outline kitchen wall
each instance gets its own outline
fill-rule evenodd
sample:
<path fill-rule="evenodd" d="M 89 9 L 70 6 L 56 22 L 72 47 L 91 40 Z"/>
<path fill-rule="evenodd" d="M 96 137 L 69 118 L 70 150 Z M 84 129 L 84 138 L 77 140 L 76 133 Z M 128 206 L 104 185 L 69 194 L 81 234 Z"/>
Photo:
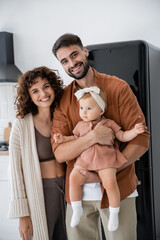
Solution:
<path fill-rule="evenodd" d="M 53 55 L 51 51 L 54 41 L 62 34 L 68 32 L 74 33 L 79 35 L 85 45 L 101 43 L 124 41 L 142 39 L 160 48 L 160 0 L 135 0 L 131 1 L 127 0 L 83 0 L 79 1 L 75 0 L 25 0 L 0 0 L 0 31 L 6 31 L 14 33 L 14 42 L 15 62 L 18 68 L 23 72 L 38 66 L 44 65 L 51 68 L 58 70 L 66 85 L 71 81 L 70 77 L 66 75 L 56 58 Z M 4 123 L 6 118 L 3 114 L 5 110 L 1 110 L 0 119 L 0 124 L 2 127 L 2 119 Z M 9 98 L 4 98 L 2 108 L 8 107 Z M 0 85 L 0 91 L 3 92 L 3 91 Z"/>
<path fill-rule="evenodd" d="M 13 123 L 15 118 L 16 113 L 15 112 L 14 106 L 15 88 L 15 84 L 11 83 L 0 83 L 0 141 L 3 141 L 4 139 L 4 128 L 8 127 L 8 123 L 10 122 Z"/>

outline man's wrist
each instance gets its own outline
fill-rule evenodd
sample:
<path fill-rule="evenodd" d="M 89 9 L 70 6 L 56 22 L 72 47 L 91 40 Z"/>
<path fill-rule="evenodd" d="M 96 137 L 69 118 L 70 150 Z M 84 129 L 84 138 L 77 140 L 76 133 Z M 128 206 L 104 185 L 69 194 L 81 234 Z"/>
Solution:
<path fill-rule="evenodd" d="M 89 145 L 91 146 L 95 144 L 96 142 L 97 144 L 97 141 L 95 137 L 94 130 L 91 130 L 86 136 L 86 140 Z"/>

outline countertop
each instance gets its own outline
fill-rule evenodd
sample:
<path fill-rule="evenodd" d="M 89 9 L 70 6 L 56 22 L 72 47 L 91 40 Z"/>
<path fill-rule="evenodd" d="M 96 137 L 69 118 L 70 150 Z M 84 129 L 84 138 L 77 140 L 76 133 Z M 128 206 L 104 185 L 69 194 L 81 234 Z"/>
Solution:
<path fill-rule="evenodd" d="M 0 155 L 9 155 L 9 151 L 0 151 Z"/>

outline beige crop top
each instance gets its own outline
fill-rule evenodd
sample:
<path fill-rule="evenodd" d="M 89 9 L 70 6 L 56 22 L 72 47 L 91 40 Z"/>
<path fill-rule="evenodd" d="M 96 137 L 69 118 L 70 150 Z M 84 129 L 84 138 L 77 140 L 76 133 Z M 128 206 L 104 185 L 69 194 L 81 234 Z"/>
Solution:
<path fill-rule="evenodd" d="M 36 128 L 35 129 L 35 135 L 37 148 L 38 156 L 39 156 L 39 160 L 40 162 L 44 162 L 48 161 L 55 160 L 55 157 L 52 151 L 52 150 L 51 144 L 50 137 L 46 137 L 40 134 Z"/>

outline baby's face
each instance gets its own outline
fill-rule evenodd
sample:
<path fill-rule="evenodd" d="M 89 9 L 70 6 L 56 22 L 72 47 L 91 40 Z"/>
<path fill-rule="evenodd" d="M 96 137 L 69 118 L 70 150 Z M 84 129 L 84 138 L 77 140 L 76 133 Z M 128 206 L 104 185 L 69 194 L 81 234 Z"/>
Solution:
<path fill-rule="evenodd" d="M 101 109 L 97 103 L 92 97 L 93 96 L 90 96 L 86 98 L 82 97 L 79 101 L 79 112 L 80 116 L 82 119 L 83 120 L 87 122 L 92 121 L 96 121 L 101 119 L 101 115 L 103 114 L 103 110 Z"/>

